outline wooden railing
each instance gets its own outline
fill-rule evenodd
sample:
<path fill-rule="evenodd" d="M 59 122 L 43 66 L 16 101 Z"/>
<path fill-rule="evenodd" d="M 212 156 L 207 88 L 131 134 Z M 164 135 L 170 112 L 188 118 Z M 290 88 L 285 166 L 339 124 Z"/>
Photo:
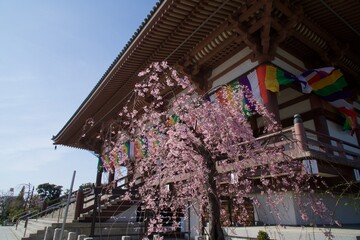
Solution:
<path fill-rule="evenodd" d="M 306 142 L 308 147 L 310 151 L 316 151 L 320 153 L 324 153 L 332 158 L 343 159 L 351 161 L 360 161 L 360 147 L 357 145 L 335 138 L 309 129 L 305 129 L 306 138 Z"/>
<path fill-rule="evenodd" d="M 344 141 L 339 139 L 304 127 L 300 115 L 295 115 L 293 127 L 283 130 L 280 132 L 269 134 L 260 137 L 256 139 L 263 142 L 261 143 L 271 142 L 279 146 L 284 145 L 284 151 L 288 151 L 290 156 L 296 158 L 307 157 L 311 157 L 315 158 L 319 157 L 323 160 L 335 161 L 338 163 L 353 166 L 360 166 L 360 146 L 355 144 Z"/>
<path fill-rule="evenodd" d="M 352 143 L 347 142 L 331 136 L 317 132 L 313 130 L 305 128 L 302 122 L 300 115 L 296 115 L 294 119 L 294 126 L 281 131 L 268 134 L 261 136 L 255 139 L 260 143 L 261 146 L 268 146 L 281 147 L 285 153 L 295 159 L 308 158 L 312 158 L 327 161 L 332 161 L 337 163 L 354 167 L 360 167 L 360 146 Z M 220 169 L 220 172 L 226 172 L 231 171 L 231 163 L 228 167 L 224 166 Z M 257 151 L 261 152 L 263 149 L 254 149 L 255 153 Z M 239 147 L 244 144 L 248 144 L 248 142 L 239 144 Z"/>
<path fill-rule="evenodd" d="M 127 175 L 115 180 L 111 183 L 107 185 L 97 186 L 99 187 L 94 187 L 93 191 L 91 195 L 85 195 L 80 189 L 78 192 L 74 218 L 75 220 L 79 219 L 80 215 L 83 213 L 87 213 L 95 208 L 100 205 L 100 206 L 111 200 L 118 198 L 124 195 L 129 189 L 129 179 L 133 176 Z M 95 198 L 97 198 L 96 200 L 95 202 Z"/>

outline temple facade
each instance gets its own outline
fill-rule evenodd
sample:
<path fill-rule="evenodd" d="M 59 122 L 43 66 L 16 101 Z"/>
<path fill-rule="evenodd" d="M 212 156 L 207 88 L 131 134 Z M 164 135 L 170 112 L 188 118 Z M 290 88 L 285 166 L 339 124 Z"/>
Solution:
<path fill-rule="evenodd" d="M 313 1 L 255 0 L 251 1 L 239 0 L 164 0 L 159 1 L 79 108 L 53 139 L 55 145 L 63 145 L 93 151 L 100 156 L 104 153 L 104 143 L 98 134 L 104 126 L 108 125 L 126 103 L 135 85 L 140 79 L 137 74 L 152 62 L 166 61 L 181 72 L 189 76 L 199 93 L 216 93 L 218 87 L 237 81 L 243 85 L 247 81 L 250 89 L 264 104 L 282 126 L 282 134 L 301 143 L 301 151 L 293 151 L 296 147 L 288 145 L 286 150 L 298 161 L 303 161 L 304 171 L 322 177 L 330 187 L 336 187 L 338 183 L 350 182 L 355 186 L 346 190 L 339 203 L 336 198 L 329 197 L 323 200 L 331 208 L 336 208 L 335 217 L 343 224 L 360 224 L 360 213 L 351 208 L 360 202 L 352 197 L 359 195 L 360 167 L 360 132 L 357 125 L 360 108 L 359 94 L 360 84 L 360 51 L 358 47 L 360 40 L 360 20 L 357 16 L 360 11 L 360 2 L 348 0 L 347 5 L 335 0 Z M 306 224 L 297 213 L 297 206 L 292 193 L 288 192 L 284 198 L 283 218 L 287 225 L 301 225 Z M 253 212 L 253 216 L 249 221 L 249 225 L 264 224 L 270 225 L 279 223 L 271 214 L 271 209 L 258 209 L 248 203 Z M 261 138 L 257 131 L 263 126 L 260 119 L 252 118 L 252 124 L 255 136 Z M 101 186 L 101 172 L 98 172 L 96 186 Z M 109 183 L 117 181 L 116 176 L 109 174 Z M 199 220 L 193 215 L 190 219 L 194 225 Z M 224 208 L 229 209 L 229 201 L 223 200 Z M 316 224 L 328 224 L 321 219 L 317 219 Z M 267 79 L 273 83 L 267 84 Z M 338 189 L 339 196 L 342 189 Z"/>

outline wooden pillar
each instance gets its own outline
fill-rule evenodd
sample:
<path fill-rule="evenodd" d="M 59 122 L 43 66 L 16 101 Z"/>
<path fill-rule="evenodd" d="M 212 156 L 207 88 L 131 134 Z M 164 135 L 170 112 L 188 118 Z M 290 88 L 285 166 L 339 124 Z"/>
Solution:
<path fill-rule="evenodd" d="M 257 123 L 257 116 L 255 115 L 253 115 L 249 117 L 248 120 L 250 124 L 253 134 L 254 137 L 258 137 L 259 135 L 259 129 Z"/>
<path fill-rule="evenodd" d="M 97 168 L 97 173 L 96 178 L 95 187 L 101 186 L 101 182 L 102 178 L 103 168 L 102 163 L 100 158 L 99 157 L 99 162 Z"/>
<path fill-rule="evenodd" d="M 79 218 L 82 211 L 83 210 L 84 198 L 83 188 L 81 187 L 79 187 L 79 189 L 77 193 L 76 199 L 75 212 L 74 216 L 74 220 L 77 220 Z"/>
<path fill-rule="evenodd" d="M 303 124 L 302 118 L 301 118 L 300 114 L 296 114 L 295 116 L 294 114 L 294 136 L 298 143 L 298 147 L 300 151 L 307 151 L 308 149 L 306 138 L 305 130 Z"/>
<path fill-rule="evenodd" d="M 102 189 L 102 188 L 98 186 L 94 188 L 95 194 L 94 199 L 93 212 L 90 232 L 90 236 L 93 237 L 95 233 L 96 218 L 98 213 L 97 208 L 100 201 L 101 196 L 99 194 L 101 193 Z"/>
<path fill-rule="evenodd" d="M 358 144 L 359 147 L 360 145 L 360 129 L 355 129 L 355 134 Z"/>
<path fill-rule="evenodd" d="M 97 173 L 95 186 L 94 191 L 94 195 L 93 212 L 92 221 L 91 223 L 90 236 L 94 236 L 95 231 L 95 227 L 97 212 L 97 207 L 98 203 L 99 193 L 101 193 L 101 184 L 103 168 L 102 163 L 100 158 L 99 156 L 99 160 L 97 168 Z"/>
<path fill-rule="evenodd" d="M 315 131 L 323 134 L 328 136 L 330 135 L 328 126 L 326 118 L 324 111 L 322 99 L 321 100 L 318 96 L 311 94 L 310 95 L 310 99 L 311 109 L 313 109 L 313 119 L 315 127 Z M 331 142 L 329 138 L 325 138 L 320 136 L 318 136 L 318 141 L 327 144 L 331 145 Z M 325 150 L 327 149 L 322 149 Z"/>
<path fill-rule="evenodd" d="M 234 226 L 232 211 L 233 211 L 233 202 L 232 197 L 228 197 L 228 199 L 226 200 L 228 200 L 227 204 L 229 215 L 230 226 Z"/>
<path fill-rule="evenodd" d="M 114 180 L 115 174 L 115 172 L 113 168 L 112 171 L 109 171 L 108 182 L 108 184 L 112 184 Z"/>
<path fill-rule="evenodd" d="M 278 124 L 281 124 L 280 118 L 280 114 L 278 104 L 276 93 L 270 92 L 272 91 L 267 90 L 268 101 L 265 105 L 268 111 L 274 115 L 274 120 L 277 121 Z"/>

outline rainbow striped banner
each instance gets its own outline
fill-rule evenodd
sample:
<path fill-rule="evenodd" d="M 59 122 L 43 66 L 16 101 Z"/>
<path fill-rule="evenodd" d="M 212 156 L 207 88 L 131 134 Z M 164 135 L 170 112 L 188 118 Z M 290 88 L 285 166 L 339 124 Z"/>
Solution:
<path fill-rule="evenodd" d="M 301 84 L 303 93 L 313 93 L 319 96 L 330 104 L 340 112 L 345 119 L 344 129 L 351 130 L 353 135 L 355 129 L 358 128 L 357 115 L 352 104 L 348 103 L 345 99 L 351 97 L 351 92 L 344 89 L 347 85 L 344 77 L 340 70 L 332 67 L 328 67 L 310 70 L 306 71 L 298 77 L 272 65 L 261 65 L 246 75 L 236 79 L 209 96 L 209 101 L 218 101 L 221 105 L 233 104 L 234 95 L 239 92 L 239 85 L 246 86 L 251 93 L 254 99 L 259 102 L 265 104 L 268 102 L 267 90 L 276 93 L 280 91 L 280 86 L 295 83 Z M 129 141 L 125 143 L 119 153 L 111 152 L 109 157 L 108 153 L 101 156 L 101 166 L 99 160 L 99 170 L 103 166 L 106 168 L 111 167 L 110 157 L 120 164 L 119 154 L 121 159 L 127 158 L 130 160 L 140 159 L 147 156 L 149 143 L 145 136 L 140 136 L 133 141 Z M 255 107 L 251 103 L 244 94 L 243 109 L 244 113 L 249 117 L 255 111 Z M 178 116 L 175 115 L 165 122 L 165 125 L 170 126 L 178 122 Z M 159 146 L 159 142 L 153 142 L 152 146 L 155 152 Z"/>
<path fill-rule="evenodd" d="M 301 74 L 298 78 L 303 84 L 302 92 L 307 93 L 312 92 L 319 96 L 330 104 L 338 110 L 342 114 L 345 119 L 344 130 L 352 130 L 352 135 L 357 127 L 358 129 L 357 115 L 353 106 L 344 99 L 351 97 L 351 92 L 343 89 L 348 85 L 341 71 L 332 67 L 326 67 L 317 69 L 309 70 Z"/>
<path fill-rule="evenodd" d="M 146 157 L 148 153 L 148 141 L 146 137 L 142 135 L 135 139 L 134 144 L 134 155 L 136 159 L 140 159 Z"/>
<path fill-rule="evenodd" d="M 358 128 L 357 117 L 354 107 L 344 99 L 351 97 L 351 92 L 343 89 L 347 86 L 346 80 L 340 70 L 333 67 L 328 67 L 310 70 L 303 72 L 300 76 L 296 76 L 272 65 L 261 65 L 249 73 L 233 81 L 224 88 L 219 89 L 213 95 L 209 96 L 210 101 L 217 101 L 223 105 L 231 103 L 231 98 L 234 91 L 228 91 L 238 84 L 245 86 L 250 90 L 254 99 L 259 102 L 265 104 L 268 102 L 267 90 L 276 93 L 280 91 L 280 86 L 295 83 L 301 84 L 302 92 L 309 94 L 311 92 L 319 96 L 336 108 L 343 116 L 346 120 L 344 129 L 354 129 Z M 251 111 L 255 110 L 248 99 L 244 98 L 245 103 Z"/>

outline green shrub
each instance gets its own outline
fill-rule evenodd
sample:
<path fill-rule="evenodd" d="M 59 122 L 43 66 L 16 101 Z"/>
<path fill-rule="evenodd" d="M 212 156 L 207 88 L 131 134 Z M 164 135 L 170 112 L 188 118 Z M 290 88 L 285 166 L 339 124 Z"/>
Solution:
<path fill-rule="evenodd" d="M 259 240 L 270 240 L 270 238 L 268 234 L 264 231 L 261 231 L 261 229 L 258 233 L 257 238 Z"/>

